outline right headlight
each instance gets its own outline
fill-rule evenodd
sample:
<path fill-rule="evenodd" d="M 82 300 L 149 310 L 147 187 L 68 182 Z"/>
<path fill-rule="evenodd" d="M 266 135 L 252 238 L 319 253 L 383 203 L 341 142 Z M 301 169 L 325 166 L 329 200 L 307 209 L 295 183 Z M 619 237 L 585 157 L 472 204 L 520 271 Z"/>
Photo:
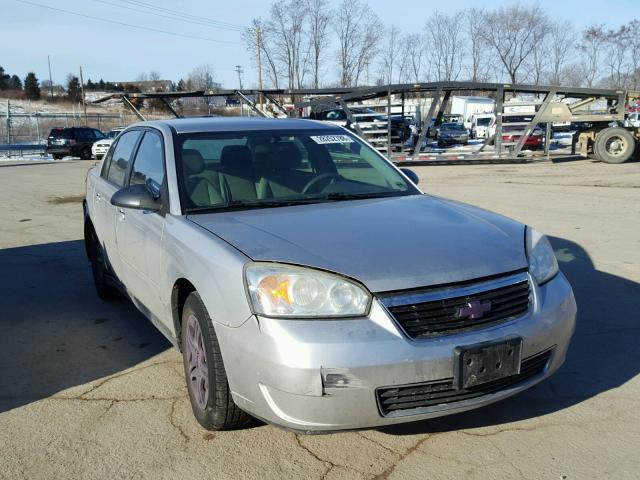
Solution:
<path fill-rule="evenodd" d="M 332 318 L 365 316 L 368 312 L 371 302 L 371 294 L 360 285 L 344 277 L 315 269 L 284 264 L 255 262 L 245 266 L 245 278 L 247 290 L 253 313 L 264 316 L 279 318 Z"/>
<path fill-rule="evenodd" d="M 539 285 L 544 283 L 550 280 L 558 273 L 559 269 L 556 257 L 549 241 L 545 235 L 530 227 L 526 227 L 526 250 L 529 267 L 529 271 Z"/>

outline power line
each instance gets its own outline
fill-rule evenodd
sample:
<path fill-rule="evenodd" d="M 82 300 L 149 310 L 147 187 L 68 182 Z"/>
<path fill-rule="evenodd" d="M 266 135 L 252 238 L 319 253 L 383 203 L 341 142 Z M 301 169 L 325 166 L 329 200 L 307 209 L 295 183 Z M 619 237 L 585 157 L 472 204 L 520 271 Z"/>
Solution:
<path fill-rule="evenodd" d="M 220 40 L 210 38 L 172 32 L 154 28 L 135 25 L 85 14 L 49 6 L 26 0 L 14 0 L 18 2 L 39 7 L 72 15 L 80 17 L 87 18 L 117 25 L 159 33 L 181 37 L 217 43 L 232 44 L 241 44 L 241 42 L 236 42 Z"/>
<path fill-rule="evenodd" d="M 105 0 L 95 0 L 93 1 L 133 11 L 177 21 L 204 26 L 212 28 L 226 29 L 227 30 L 240 32 L 244 30 L 244 27 L 236 26 L 227 26 L 223 24 L 217 24 L 217 22 L 198 19 L 193 19 L 182 18 L 182 16 L 172 15 L 166 15 L 164 14 L 124 5 Z M 133 2 L 125 2 L 129 4 Z"/>
<path fill-rule="evenodd" d="M 210 22 L 217 25 L 241 30 L 245 30 L 245 26 L 230 23 L 212 19 L 205 17 L 193 15 L 182 12 L 161 7 L 138 0 L 119 0 L 120 2 L 134 5 L 178 16 L 183 18 Z"/>

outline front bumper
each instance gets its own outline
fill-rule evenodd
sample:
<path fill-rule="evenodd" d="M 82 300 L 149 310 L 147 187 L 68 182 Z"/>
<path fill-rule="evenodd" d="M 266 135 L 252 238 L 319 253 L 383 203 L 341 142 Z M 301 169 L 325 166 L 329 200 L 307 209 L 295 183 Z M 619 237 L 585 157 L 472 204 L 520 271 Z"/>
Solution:
<path fill-rule="evenodd" d="M 421 340 L 411 340 L 403 334 L 380 303 L 374 301 L 369 317 L 364 319 L 312 321 L 306 320 L 281 320 L 253 317 L 238 328 L 216 327 L 234 400 L 244 410 L 269 422 L 299 431 L 329 431 L 373 427 L 427 419 L 481 407 L 518 393 L 553 374 L 563 363 L 574 328 L 577 310 L 572 290 L 565 277 L 560 273 L 543 287 L 533 286 L 533 301 L 528 313 L 517 319 L 486 329 Z M 490 341 L 496 341 L 516 335 L 523 339 L 522 359 L 552 348 L 552 354 L 543 372 L 513 386 L 497 392 L 466 400 L 405 411 L 383 416 L 378 405 L 376 392 L 379 388 L 442 380 L 453 376 L 455 348 Z"/>
<path fill-rule="evenodd" d="M 97 158 L 102 158 L 108 151 L 111 145 L 107 146 L 98 146 L 94 144 L 92 147 L 91 152 L 92 150 L 92 155 L 96 157 Z"/>

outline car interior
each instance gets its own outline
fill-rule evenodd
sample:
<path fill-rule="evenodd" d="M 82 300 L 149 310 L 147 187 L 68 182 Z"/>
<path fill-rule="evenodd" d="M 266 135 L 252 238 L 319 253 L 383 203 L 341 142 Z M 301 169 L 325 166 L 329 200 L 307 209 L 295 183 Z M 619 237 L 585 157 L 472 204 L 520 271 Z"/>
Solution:
<path fill-rule="evenodd" d="M 369 159 L 360 155 L 362 145 L 356 142 L 323 144 L 314 143 L 309 136 L 258 135 L 221 139 L 187 139 L 182 142 L 181 155 L 181 169 L 182 183 L 188 207 L 214 206 L 235 201 L 254 201 L 272 199 L 298 198 L 310 195 L 337 191 L 354 193 L 363 192 L 404 191 L 409 189 L 404 180 L 387 164 L 388 173 L 374 167 Z M 382 164 L 383 160 L 371 153 L 372 159 Z"/>

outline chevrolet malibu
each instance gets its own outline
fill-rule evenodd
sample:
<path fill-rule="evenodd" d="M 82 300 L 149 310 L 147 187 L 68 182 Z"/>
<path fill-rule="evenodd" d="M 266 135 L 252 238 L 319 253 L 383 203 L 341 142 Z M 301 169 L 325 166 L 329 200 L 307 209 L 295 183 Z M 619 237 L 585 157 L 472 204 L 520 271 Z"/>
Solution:
<path fill-rule="evenodd" d="M 563 363 L 575 325 L 576 306 L 571 287 L 560 271 L 548 239 L 532 228 L 482 209 L 420 192 L 415 173 L 395 167 L 368 144 L 341 127 L 309 120 L 285 119 L 206 118 L 144 122 L 129 127 L 118 136 L 100 165 L 88 172 L 85 204 L 85 242 L 97 293 L 104 301 L 126 296 L 182 352 L 187 387 L 195 418 L 206 430 L 228 429 L 246 424 L 252 416 L 297 431 L 329 431 L 372 427 L 427 419 L 484 406 L 523 391 L 554 373 Z"/>

